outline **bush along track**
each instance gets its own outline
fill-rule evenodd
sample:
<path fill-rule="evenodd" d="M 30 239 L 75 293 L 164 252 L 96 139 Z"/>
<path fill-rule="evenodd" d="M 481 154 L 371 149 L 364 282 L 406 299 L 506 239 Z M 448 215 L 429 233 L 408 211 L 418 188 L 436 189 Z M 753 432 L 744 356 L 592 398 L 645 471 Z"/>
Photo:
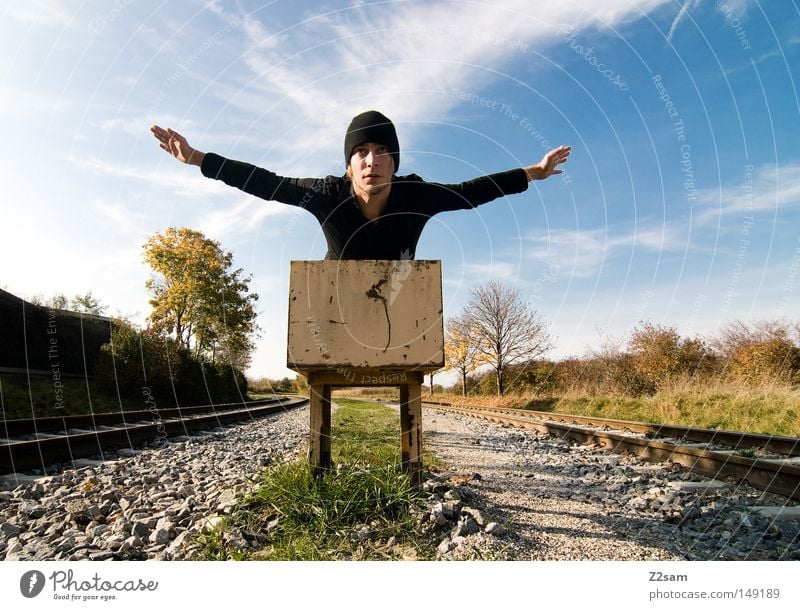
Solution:
<path fill-rule="evenodd" d="M 433 456 L 425 455 L 425 462 L 430 468 L 422 491 L 413 491 L 399 464 L 399 412 L 375 403 L 343 399 L 338 401 L 334 415 L 332 445 L 334 468 L 316 479 L 304 460 L 274 466 L 266 471 L 259 487 L 240 502 L 216 529 L 204 532 L 197 540 L 198 548 L 194 558 L 214 560 L 233 559 L 271 560 L 361 560 L 436 559 L 451 551 L 470 537 L 498 538 L 505 535 L 506 529 L 479 506 L 479 498 L 469 487 L 469 482 L 480 475 L 442 473 L 443 464 Z M 476 549 L 474 558 L 485 558 Z"/>

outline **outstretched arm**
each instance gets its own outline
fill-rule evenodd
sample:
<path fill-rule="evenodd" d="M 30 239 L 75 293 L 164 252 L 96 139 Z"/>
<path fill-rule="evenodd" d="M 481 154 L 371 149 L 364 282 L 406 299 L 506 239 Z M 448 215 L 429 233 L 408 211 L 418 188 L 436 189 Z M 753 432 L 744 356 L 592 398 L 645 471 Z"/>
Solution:
<path fill-rule="evenodd" d="M 557 166 L 563 164 L 567 159 L 571 151 L 571 146 L 561 146 L 548 152 L 538 164 L 528 166 L 523 168 L 527 175 L 528 181 L 545 179 L 552 175 L 562 173 L 563 170 L 557 168 Z"/>
<path fill-rule="evenodd" d="M 551 175 L 563 173 L 558 167 L 566 161 L 571 151 L 571 146 L 562 146 L 548 152 L 538 164 L 480 177 L 469 181 L 457 184 L 444 184 L 426 183 L 433 194 L 419 210 L 431 215 L 441 212 L 473 208 L 504 195 L 520 193 L 526 190 L 530 181 L 547 179 Z"/>
<path fill-rule="evenodd" d="M 200 167 L 202 174 L 209 178 L 220 180 L 229 185 L 260 198 L 300 206 L 316 215 L 318 210 L 326 208 L 324 204 L 332 197 L 337 184 L 329 183 L 324 179 L 310 178 L 287 178 L 251 164 L 224 158 L 214 153 L 204 153 L 191 147 L 184 136 L 171 129 L 166 129 L 154 124 L 150 130 L 158 141 L 161 148 L 183 163 Z"/>
<path fill-rule="evenodd" d="M 152 125 L 151 131 L 159 142 L 160 147 L 169 153 L 181 162 L 192 165 L 201 166 L 204 157 L 204 153 L 192 148 L 188 143 L 185 137 L 170 128 L 164 129 L 157 125 Z"/>

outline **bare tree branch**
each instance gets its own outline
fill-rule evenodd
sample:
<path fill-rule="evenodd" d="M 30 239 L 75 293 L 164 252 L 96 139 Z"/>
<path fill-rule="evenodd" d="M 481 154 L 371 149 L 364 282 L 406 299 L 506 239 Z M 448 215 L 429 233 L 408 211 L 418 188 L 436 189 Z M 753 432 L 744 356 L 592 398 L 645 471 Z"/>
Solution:
<path fill-rule="evenodd" d="M 497 282 L 492 281 L 474 289 L 463 315 L 465 322 L 475 334 L 475 342 L 476 348 L 494 368 L 497 379 L 498 394 L 502 395 L 504 391 L 504 371 L 507 366 L 523 360 L 529 360 L 540 356 L 552 347 L 550 336 L 547 331 L 547 325 L 535 310 L 531 309 L 522 299 L 517 289 L 504 287 Z"/>

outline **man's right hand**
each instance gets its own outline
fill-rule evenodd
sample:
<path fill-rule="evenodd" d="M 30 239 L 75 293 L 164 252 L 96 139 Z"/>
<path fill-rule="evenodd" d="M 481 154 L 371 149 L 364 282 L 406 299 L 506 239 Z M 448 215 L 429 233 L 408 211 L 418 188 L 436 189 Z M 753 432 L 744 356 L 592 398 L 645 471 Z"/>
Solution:
<path fill-rule="evenodd" d="M 204 157 L 203 153 L 192 148 L 188 143 L 185 137 L 173 130 L 168 128 L 166 130 L 156 125 L 152 125 L 151 131 L 159 142 L 160 147 L 182 162 L 188 164 L 199 166 L 201 165 Z"/>

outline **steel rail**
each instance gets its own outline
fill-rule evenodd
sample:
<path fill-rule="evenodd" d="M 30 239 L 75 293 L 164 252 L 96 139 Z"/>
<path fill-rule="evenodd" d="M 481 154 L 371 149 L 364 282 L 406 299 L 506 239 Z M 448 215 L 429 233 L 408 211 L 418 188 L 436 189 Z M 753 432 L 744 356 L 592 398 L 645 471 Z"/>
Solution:
<path fill-rule="evenodd" d="M 4 420 L 0 425 L 0 434 L 7 438 L 38 433 L 63 433 L 71 429 L 89 428 L 93 429 L 97 426 L 107 426 L 122 425 L 156 419 L 163 419 L 195 415 L 204 413 L 221 412 L 239 409 L 250 406 L 258 406 L 271 404 L 291 398 L 287 396 L 249 401 L 182 407 L 156 408 L 145 410 L 127 411 L 123 410 L 103 413 L 46 417 L 31 419 L 18 419 Z"/>
<path fill-rule="evenodd" d="M 478 409 L 427 403 L 432 408 L 445 410 L 500 423 L 508 423 L 535 429 L 544 433 L 585 443 L 596 443 L 614 452 L 631 452 L 648 461 L 677 463 L 699 474 L 718 479 L 733 477 L 738 480 L 745 480 L 755 488 L 796 500 L 800 500 L 800 466 L 785 460 L 772 460 L 760 458 L 750 458 L 721 451 L 714 451 L 647 438 L 639 438 L 605 430 L 593 429 L 542 419 L 538 420 L 528 415 L 508 414 L 496 409 Z"/>
<path fill-rule="evenodd" d="M 0 445 L 0 474 L 36 469 L 60 462 L 71 462 L 80 457 L 95 455 L 123 447 L 133 447 L 147 441 L 172 435 L 187 434 L 192 431 L 212 428 L 225 424 L 275 413 L 306 404 L 307 399 L 289 399 L 278 403 L 242 408 L 185 417 L 166 419 L 105 430 L 97 429 L 89 432 L 16 442 Z"/>
<path fill-rule="evenodd" d="M 473 407 L 477 410 L 500 412 L 527 417 L 542 418 L 565 423 L 582 424 L 621 430 L 628 430 L 653 437 L 674 438 L 682 441 L 702 443 L 720 443 L 735 449 L 752 449 L 759 448 L 769 452 L 789 456 L 800 456 L 800 438 L 756 433 L 748 433 L 710 428 L 703 428 L 615 419 L 500 407 L 483 407 Z M 450 403 L 431 403 L 456 407 Z"/>

